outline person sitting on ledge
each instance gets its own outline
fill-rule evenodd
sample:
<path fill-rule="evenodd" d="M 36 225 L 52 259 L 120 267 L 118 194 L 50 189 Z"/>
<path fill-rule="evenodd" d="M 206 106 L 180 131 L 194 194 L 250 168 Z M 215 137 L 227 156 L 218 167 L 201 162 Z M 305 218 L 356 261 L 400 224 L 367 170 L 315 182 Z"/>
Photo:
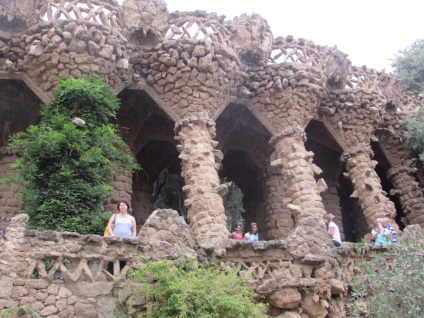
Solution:
<path fill-rule="evenodd" d="M 380 218 L 376 220 L 377 224 L 377 228 L 373 229 L 371 233 L 372 235 L 372 239 L 375 240 L 375 244 L 378 245 L 390 244 L 398 242 L 397 241 L 397 237 L 396 230 L 389 224 L 390 220 L 388 217 L 383 217 L 385 218 Z"/>
<path fill-rule="evenodd" d="M 243 236 L 242 232 L 241 227 L 238 223 L 235 227 L 233 232 L 229 234 L 229 238 L 236 240 L 243 240 Z"/>
<path fill-rule="evenodd" d="M 383 245 L 388 243 L 387 238 L 387 237 L 383 235 L 383 227 L 381 223 L 382 218 L 377 218 L 375 224 L 376 222 L 376 227 L 372 229 L 371 234 L 371 240 L 373 244 L 378 245 Z"/>
<path fill-rule="evenodd" d="M 332 239 L 334 246 L 338 247 L 341 245 L 341 241 L 340 232 L 338 226 L 331 220 L 333 220 L 335 216 L 332 214 L 328 213 L 323 216 L 323 220 L 327 227 L 327 231 L 330 236 Z"/>
<path fill-rule="evenodd" d="M 258 242 L 259 240 L 258 228 L 256 223 L 251 223 L 251 231 L 246 233 L 244 237 L 244 240 L 248 240 L 252 242 Z"/>

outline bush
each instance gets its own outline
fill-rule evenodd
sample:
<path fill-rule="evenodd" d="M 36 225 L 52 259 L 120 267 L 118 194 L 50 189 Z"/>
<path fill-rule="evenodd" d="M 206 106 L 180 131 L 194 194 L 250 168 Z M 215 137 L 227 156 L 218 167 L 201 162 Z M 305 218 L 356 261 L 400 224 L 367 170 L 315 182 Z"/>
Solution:
<path fill-rule="evenodd" d="M 402 122 L 405 129 L 404 135 L 409 145 L 412 149 L 418 153 L 420 161 L 424 163 L 424 107 L 421 107 L 417 113 L 414 118 L 407 119 Z"/>
<path fill-rule="evenodd" d="M 129 282 L 140 284 L 133 290 L 132 296 L 124 302 L 128 304 L 134 303 L 135 298 L 146 297 L 146 303 L 137 317 L 173 317 L 188 318 L 193 317 L 213 318 L 224 318 L 228 317 L 253 318 L 264 317 L 265 304 L 254 303 L 254 299 L 258 296 L 247 286 L 244 278 L 237 276 L 236 270 L 227 272 L 221 271 L 215 265 L 196 269 L 190 262 L 188 266 L 171 266 L 167 260 L 162 260 L 149 263 L 146 267 L 131 272 L 129 276 Z M 126 313 L 134 313 L 134 309 L 130 304 Z"/>
<path fill-rule="evenodd" d="M 26 317 L 37 318 L 41 318 L 41 316 L 32 309 L 25 306 L 15 306 L 17 307 L 13 307 L 6 309 L 0 310 L 0 317 L 8 318 L 11 317 Z"/>
<path fill-rule="evenodd" d="M 108 123 L 110 118 L 115 118 L 119 105 L 118 99 L 98 77 L 88 77 L 79 79 L 61 79 L 57 92 L 50 103 L 42 107 L 40 124 L 29 127 L 27 131 L 15 134 L 12 138 L 9 146 L 16 152 L 22 152 L 22 157 L 18 159 L 14 167 L 18 173 L 18 178 L 24 185 L 22 196 L 24 204 L 24 212 L 29 215 L 29 227 L 42 230 L 75 231 L 84 234 L 92 233 L 101 234 L 107 219 L 102 213 L 104 201 L 112 187 L 107 185 L 108 179 L 114 169 L 131 172 L 139 168 L 132 156 L 128 147 L 118 135 L 114 126 Z M 78 125 L 73 121 L 76 117 L 84 120 L 86 124 Z"/>
<path fill-rule="evenodd" d="M 393 245 L 387 246 L 387 252 L 374 253 L 371 259 L 362 259 L 357 265 L 358 274 L 351 281 L 353 305 L 356 313 L 364 312 L 364 304 L 367 316 L 376 318 L 397 317 L 424 317 L 424 248 L 423 235 L 421 229 L 410 226 L 405 229 L 402 241 Z"/>

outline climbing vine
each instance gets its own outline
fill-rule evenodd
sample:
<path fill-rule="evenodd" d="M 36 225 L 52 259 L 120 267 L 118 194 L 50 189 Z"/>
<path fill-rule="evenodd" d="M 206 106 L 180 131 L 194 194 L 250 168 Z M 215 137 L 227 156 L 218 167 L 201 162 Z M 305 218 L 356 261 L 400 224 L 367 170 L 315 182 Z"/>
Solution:
<path fill-rule="evenodd" d="M 114 169 L 131 172 L 139 168 L 132 156 L 128 147 L 117 134 L 116 127 L 109 123 L 110 118 L 115 118 L 119 105 L 118 99 L 99 78 L 93 76 L 77 79 L 62 78 L 57 91 L 50 103 L 42 107 L 40 124 L 29 127 L 27 131 L 18 133 L 11 137 L 10 149 L 22 154 L 14 166 L 18 173 L 16 178 L 25 185 L 21 196 L 24 203 L 24 212 L 30 216 L 28 226 L 42 230 L 75 231 L 83 234 L 94 233 L 100 234 L 107 218 L 102 212 L 104 201 L 112 187 L 107 185 L 108 179 Z"/>

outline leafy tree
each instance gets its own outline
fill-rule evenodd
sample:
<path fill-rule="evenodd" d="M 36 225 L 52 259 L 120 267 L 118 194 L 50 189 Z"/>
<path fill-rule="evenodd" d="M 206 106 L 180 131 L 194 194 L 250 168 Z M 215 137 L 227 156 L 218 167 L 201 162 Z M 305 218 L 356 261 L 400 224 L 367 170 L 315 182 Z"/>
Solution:
<path fill-rule="evenodd" d="M 83 234 L 90 233 L 100 234 L 107 217 L 102 213 L 104 201 L 111 187 L 106 184 L 113 170 L 133 171 L 139 168 L 131 155 L 128 147 L 117 134 L 114 126 L 108 120 L 114 118 L 119 107 L 119 102 L 116 96 L 108 90 L 107 85 L 95 76 L 77 79 L 62 78 L 57 91 L 51 102 L 41 108 L 41 124 L 29 127 L 27 131 L 18 133 L 12 136 L 10 146 L 15 152 L 22 152 L 22 156 L 13 167 L 17 169 L 18 180 L 22 181 L 24 185 L 22 196 L 24 204 L 24 212 L 29 215 L 29 226 L 41 230 L 75 231 Z M 78 118 L 86 122 L 78 121 Z"/>
<path fill-rule="evenodd" d="M 122 305 L 128 305 L 115 308 L 115 317 L 123 317 L 129 313 L 134 317 L 166 317 L 195 318 L 199 317 L 208 318 L 253 318 L 264 317 L 265 304 L 254 303 L 256 294 L 246 283 L 245 279 L 237 275 L 236 271 L 220 271 L 218 267 L 212 265 L 205 268 L 195 268 L 194 264 L 190 263 L 178 266 L 170 266 L 169 260 L 163 260 L 151 262 L 146 266 L 129 273 L 131 296 L 121 297 Z M 145 300 L 141 309 L 130 304 L 141 304 L 140 298 Z M 126 314 L 118 311 L 125 310 Z"/>
<path fill-rule="evenodd" d="M 374 253 L 371 258 L 364 258 L 357 265 L 357 274 L 353 279 L 351 283 L 352 291 L 351 295 L 354 301 L 354 307 L 357 313 L 376 318 L 395 317 L 424 317 L 424 238 L 423 231 L 417 226 L 410 226 L 405 228 L 401 242 L 388 246 L 387 252 Z"/>
<path fill-rule="evenodd" d="M 424 162 L 424 109 L 422 106 L 417 113 L 414 118 L 405 119 L 402 123 L 405 128 L 404 135 L 410 147 L 418 153 L 421 162 Z"/>
<path fill-rule="evenodd" d="M 395 57 L 392 63 L 394 70 L 395 75 L 398 77 L 402 86 L 405 90 L 412 91 L 420 92 L 424 91 L 424 38 L 416 41 L 410 46 L 404 50 L 399 51 L 399 52 Z"/>

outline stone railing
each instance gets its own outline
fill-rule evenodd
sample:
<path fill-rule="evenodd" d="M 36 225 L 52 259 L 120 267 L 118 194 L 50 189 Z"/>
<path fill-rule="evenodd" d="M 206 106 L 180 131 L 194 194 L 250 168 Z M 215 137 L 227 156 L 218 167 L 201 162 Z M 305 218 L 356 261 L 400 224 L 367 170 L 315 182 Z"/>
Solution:
<path fill-rule="evenodd" d="M 112 28 L 121 26 L 121 23 L 119 17 L 119 7 L 107 1 L 97 0 L 86 1 L 82 0 L 49 0 L 40 2 L 39 12 L 40 22 L 56 21 L 61 20 L 73 20 L 86 21 L 95 25 L 101 25 Z"/>
<path fill-rule="evenodd" d="M 201 40 L 206 41 L 210 41 L 215 43 L 219 43 L 225 46 L 232 47 L 231 43 L 229 40 L 232 35 L 232 32 L 222 24 L 223 19 L 217 19 L 216 15 L 207 13 L 200 11 L 193 12 L 175 12 L 170 15 L 169 26 L 166 32 L 166 39 L 181 40 L 180 39 L 197 41 Z"/>
<path fill-rule="evenodd" d="M 123 287 L 129 270 L 141 267 L 150 260 L 164 258 L 176 260 L 183 254 L 198 261 L 211 260 L 221 264 L 223 269 L 237 268 L 239 275 L 246 277 L 250 286 L 266 298 L 274 308 L 274 312 L 283 312 L 301 305 L 306 312 L 313 312 L 318 305 L 320 312 L 335 311 L 345 292 L 342 279 L 354 273 L 349 257 L 350 245 L 333 252 L 329 249 L 321 255 L 321 249 L 314 242 L 310 248 L 293 236 L 281 241 L 263 241 L 255 243 L 244 241 L 224 240 L 212 249 L 204 250 L 197 248 L 190 239 L 187 225 L 174 210 L 158 210 L 146 221 L 137 239 L 127 239 L 63 232 L 26 230 L 28 216 L 22 215 L 12 218 L 7 230 L 9 241 L 0 241 L 0 309 L 26 305 L 43 316 L 56 315 L 60 317 L 108 317 L 116 300 L 116 296 Z M 312 294 L 320 299 L 321 303 L 309 303 Z M 342 297 L 335 299 L 331 294 Z M 322 243 L 327 246 L 327 241 Z"/>
<path fill-rule="evenodd" d="M 348 76 L 346 84 L 346 88 L 359 89 L 382 93 L 379 83 L 380 83 L 380 78 L 381 72 L 371 69 L 366 68 L 366 66 L 360 67 L 352 66 L 352 70 Z"/>
<path fill-rule="evenodd" d="M 269 58 L 268 64 L 291 63 L 301 63 L 307 65 L 324 67 L 326 63 L 326 60 L 330 52 L 328 47 L 316 45 L 311 41 L 303 39 L 296 39 L 291 36 L 287 36 L 286 38 L 282 37 L 276 38 L 272 46 L 272 52 Z"/>

